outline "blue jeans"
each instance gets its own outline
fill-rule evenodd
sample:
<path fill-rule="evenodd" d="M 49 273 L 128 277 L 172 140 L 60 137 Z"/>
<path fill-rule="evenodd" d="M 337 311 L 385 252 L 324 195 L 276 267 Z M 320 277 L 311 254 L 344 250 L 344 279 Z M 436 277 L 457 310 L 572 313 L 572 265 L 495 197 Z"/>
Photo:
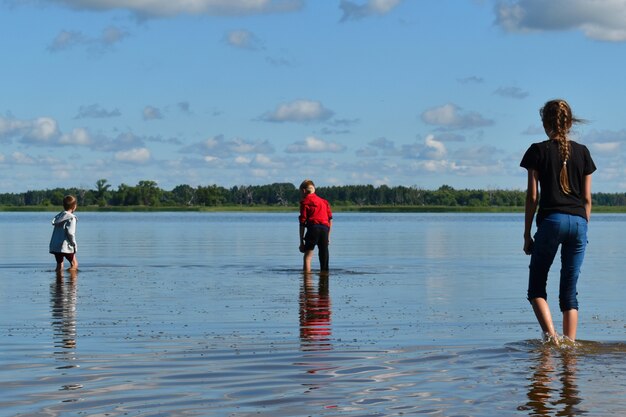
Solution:
<path fill-rule="evenodd" d="M 528 293 L 528 299 L 540 298 L 547 299 L 546 287 L 549 270 L 555 257 L 559 245 L 561 245 L 561 268 L 559 294 L 559 307 L 562 312 L 573 309 L 578 310 L 577 290 L 576 288 L 581 266 L 583 262 L 587 241 L 587 220 L 579 216 L 560 213 L 552 213 L 542 220 L 534 237 L 534 243 L 531 257 L 530 266 Z"/>

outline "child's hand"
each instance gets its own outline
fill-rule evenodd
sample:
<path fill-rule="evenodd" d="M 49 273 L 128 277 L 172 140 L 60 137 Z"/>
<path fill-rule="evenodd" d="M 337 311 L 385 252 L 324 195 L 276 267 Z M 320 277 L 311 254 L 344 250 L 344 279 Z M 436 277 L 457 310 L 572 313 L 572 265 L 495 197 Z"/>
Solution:
<path fill-rule="evenodd" d="M 530 255 L 532 254 L 534 242 L 532 238 L 525 238 L 524 240 L 524 244 L 523 249 L 526 255 Z"/>
<path fill-rule="evenodd" d="M 304 244 L 300 244 L 299 246 L 299 250 L 302 254 L 303 252 L 304 254 L 305 250 Z"/>

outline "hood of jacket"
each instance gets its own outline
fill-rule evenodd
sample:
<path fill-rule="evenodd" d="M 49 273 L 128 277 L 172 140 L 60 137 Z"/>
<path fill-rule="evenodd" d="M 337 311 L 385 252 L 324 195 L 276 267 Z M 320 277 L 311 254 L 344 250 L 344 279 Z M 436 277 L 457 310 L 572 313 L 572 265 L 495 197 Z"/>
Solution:
<path fill-rule="evenodd" d="M 67 211 L 63 211 L 56 215 L 52 220 L 52 225 L 54 226 L 59 225 L 69 220 L 74 219 L 75 219 L 75 216 L 71 213 Z"/>

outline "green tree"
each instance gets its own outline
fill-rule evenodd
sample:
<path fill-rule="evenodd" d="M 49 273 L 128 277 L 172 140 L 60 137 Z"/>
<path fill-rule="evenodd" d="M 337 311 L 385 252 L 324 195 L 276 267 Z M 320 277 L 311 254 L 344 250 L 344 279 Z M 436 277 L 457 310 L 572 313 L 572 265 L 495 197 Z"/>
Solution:
<path fill-rule="evenodd" d="M 148 206 L 154 206 L 159 205 L 160 199 L 162 192 L 155 181 L 145 180 L 141 180 L 138 184 L 136 188 L 137 190 L 140 204 Z"/>
<path fill-rule="evenodd" d="M 196 190 L 192 187 L 188 185 L 182 184 L 175 187 L 171 192 L 173 199 L 175 203 L 188 206 L 192 205 L 196 203 Z"/>
<path fill-rule="evenodd" d="M 96 201 L 99 206 L 103 206 L 107 205 L 107 201 L 109 196 L 109 190 L 111 187 L 111 185 L 107 183 L 109 181 L 106 179 L 99 179 L 96 183 L 96 191 L 95 193 Z"/>

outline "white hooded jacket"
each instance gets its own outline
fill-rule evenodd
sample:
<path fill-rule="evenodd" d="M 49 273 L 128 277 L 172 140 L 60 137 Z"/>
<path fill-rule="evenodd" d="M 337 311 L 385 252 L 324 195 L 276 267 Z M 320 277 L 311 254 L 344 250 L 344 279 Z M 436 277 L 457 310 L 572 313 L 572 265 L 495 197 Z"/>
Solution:
<path fill-rule="evenodd" d="M 63 211 L 56 215 L 52 221 L 54 228 L 50 242 L 49 249 L 49 253 L 75 253 L 77 250 L 77 245 L 75 236 L 76 230 L 77 217 L 72 213 L 67 211 Z"/>

